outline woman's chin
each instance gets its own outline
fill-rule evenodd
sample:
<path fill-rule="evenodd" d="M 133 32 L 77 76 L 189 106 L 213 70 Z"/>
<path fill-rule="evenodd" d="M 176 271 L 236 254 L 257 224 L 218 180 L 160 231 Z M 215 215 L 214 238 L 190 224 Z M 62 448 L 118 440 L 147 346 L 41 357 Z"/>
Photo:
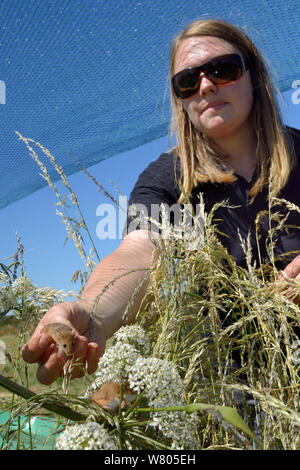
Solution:
<path fill-rule="evenodd" d="M 199 126 L 199 129 L 203 134 L 212 139 L 221 139 L 227 137 L 234 132 L 232 128 L 227 122 L 222 119 L 218 118 L 204 125 Z"/>

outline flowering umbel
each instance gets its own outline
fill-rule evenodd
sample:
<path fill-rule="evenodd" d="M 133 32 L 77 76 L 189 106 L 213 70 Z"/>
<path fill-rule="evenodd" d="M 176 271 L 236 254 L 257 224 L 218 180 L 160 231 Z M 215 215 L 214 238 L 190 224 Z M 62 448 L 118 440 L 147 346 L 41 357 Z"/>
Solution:
<path fill-rule="evenodd" d="M 117 445 L 115 439 L 109 435 L 104 426 L 91 421 L 83 424 L 75 424 L 68 427 L 66 431 L 57 438 L 56 443 L 56 448 L 59 450 L 65 449 L 72 450 L 117 450 Z"/>
<path fill-rule="evenodd" d="M 105 382 L 119 382 L 124 384 L 126 379 L 131 389 L 137 392 L 137 397 L 142 392 L 144 397 L 147 401 L 149 407 L 153 408 L 149 415 L 147 428 L 144 432 L 151 434 L 151 429 L 168 442 L 169 447 L 176 449 L 198 449 L 199 445 L 196 438 L 197 413 L 187 414 L 183 411 L 177 412 L 155 411 L 156 408 L 185 405 L 185 389 L 180 376 L 174 364 L 169 361 L 150 356 L 150 341 L 143 329 L 137 325 L 122 327 L 114 336 L 115 342 L 100 359 L 95 381 L 88 388 L 86 396 L 89 396 Z M 72 436 L 80 434 L 80 445 L 87 449 L 94 448 L 106 448 L 104 447 L 90 447 L 105 445 L 105 440 L 100 444 L 95 444 L 91 434 L 91 442 L 88 441 L 90 422 L 75 429 L 71 426 L 66 429 L 57 442 L 57 449 L 74 449 L 76 445 Z M 108 446 L 113 444 L 109 442 Z"/>

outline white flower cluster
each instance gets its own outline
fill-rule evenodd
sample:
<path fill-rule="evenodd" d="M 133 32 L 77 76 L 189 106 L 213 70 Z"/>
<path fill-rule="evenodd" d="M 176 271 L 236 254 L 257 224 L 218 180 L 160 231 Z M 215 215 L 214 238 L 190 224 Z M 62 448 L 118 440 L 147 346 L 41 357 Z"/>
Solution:
<path fill-rule="evenodd" d="M 37 288 L 28 277 L 24 274 L 23 275 L 15 279 L 11 287 L 11 289 L 15 296 L 19 297 L 20 296 L 25 292 L 27 297 L 30 297 L 35 292 Z"/>
<path fill-rule="evenodd" d="M 98 368 L 95 374 L 96 378 L 94 382 L 89 387 L 85 396 L 90 396 L 94 390 L 98 389 L 105 382 L 121 382 L 123 383 L 128 376 L 128 372 L 134 365 L 141 354 L 148 355 L 150 352 L 150 342 L 148 337 L 140 326 L 136 325 L 132 325 L 128 326 L 122 327 L 114 334 L 114 345 L 110 347 L 100 359 L 98 364 Z"/>
<path fill-rule="evenodd" d="M 17 278 L 12 282 L 11 281 L 8 275 L 1 273 L 0 279 L 0 283 L 5 284 L 0 286 L 0 309 L 7 311 L 12 310 L 17 307 L 23 295 L 26 291 L 26 297 L 31 297 L 36 288 L 27 276 L 23 275 Z"/>
<path fill-rule="evenodd" d="M 40 288 L 33 284 L 31 280 L 24 274 L 12 281 L 10 280 L 9 276 L 3 273 L 0 273 L 0 311 L 13 311 L 16 315 L 20 311 L 20 307 L 22 307 L 22 314 L 32 313 L 32 308 L 36 307 L 40 311 L 47 311 L 54 303 L 60 293 L 48 287 L 44 287 Z"/>
<path fill-rule="evenodd" d="M 56 449 L 61 450 L 115 450 L 118 448 L 114 437 L 110 436 L 104 427 L 97 423 L 91 421 L 84 424 L 75 424 L 71 426 L 56 439 Z"/>
<path fill-rule="evenodd" d="M 151 350 L 151 346 L 150 341 L 148 336 L 142 328 L 138 324 L 121 327 L 114 335 L 115 343 L 125 344 L 129 344 L 136 348 L 143 356 L 148 356 Z"/>
<path fill-rule="evenodd" d="M 90 396 L 93 391 L 101 387 L 104 382 L 115 382 L 124 383 L 126 378 L 127 378 L 128 372 L 137 360 L 139 355 L 136 349 L 130 345 L 117 343 L 108 350 L 99 360 L 97 372 L 95 373 L 96 379 L 88 388 L 86 396 Z"/>
<path fill-rule="evenodd" d="M 114 336 L 115 344 L 107 350 L 99 362 L 94 383 L 89 386 L 85 396 L 89 396 L 105 382 L 124 382 L 127 378 L 131 388 L 139 394 L 144 390 L 144 395 L 148 401 L 149 407 L 155 408 L 185 405 L 184 396 L 184 387 L 179 374 L 175 367 L 171 362 L 150 356 L 146 357 L 150 352 L 150 341 L 143 329 L 137 325 L 132 325 L 121 328 Z M 197 414 L 187 414 L 183 412 L 152 412 L 150 416 L 150 426 L 159 429 L 165 437 L 172 440 L 172 448 L 177 449 L 198 449 L 199 445 L 196 439 Z"/>
<path fill-rule="evenodd" d="M 149 407 L 153 408 L 170 407 L 182 405 L 186 404 L 184 400 L 184 387 L 179 374 L 175 367 L 171 362 L 152 357 L 144 358 L 140 356 L 128 373 L 128 380 L 131 388 L 140 393 L 143 389 L 147 398 Z M 195 434 L 198 419 L 196 413 L 190 414 L 183 412 L 174 411 L 170 412 L 161 411 L 159 412 L 152 412 L 150 416 L 152 420 L 150 426 L 157 428 L 161 431 L 164 436 L 172 440 L 172 448 L 177 449 L 198 449 L 199 447 Z"/>

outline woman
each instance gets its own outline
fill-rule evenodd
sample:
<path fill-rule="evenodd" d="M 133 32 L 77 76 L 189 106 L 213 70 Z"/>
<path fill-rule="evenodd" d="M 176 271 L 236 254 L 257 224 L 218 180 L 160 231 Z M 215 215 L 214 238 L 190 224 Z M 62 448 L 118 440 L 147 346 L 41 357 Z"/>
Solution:
<path fill-rule="evenodd" d="M 262 219 L 260 228 L 262 236 L 259 250 L 256 249 L 255 218 L 260 211 L 266 209 L 268 191 L 300 206 L 300 198 L 295 190 L 300 185 L 300 172 L 297 165 L 297 159 L 300 155 L 300 141 L 299 132 L 285 128 L 281 123 L 269 77 L 262 59 L 251 40 L 243 33 L 232 25 L 216 20 L 195 21 L 174 40 L 170 64 L 171 89 L 174 112 L 174 122 L 179 142 L 174 151 L 164 154 L 142 173 L 131 195 L 131 203 L 144 205 L 148 211 L 153 205 L 163 203 L 170 205 L 183 201 L 187 195 L 196 204 L 199 193 L 203 193 L 207 211 L 216 203 L 228 199 L 231 206 L 240 206 L 235 208 L 221 208 L 216 217 L 221 220 L 219 230 L 225 234 L 221 239 L 239 264 L 245 263 L 239 237 L 247 238 L 249 232 L 255 261 L 267 261 L 267 253 L 264 243 L 268 227 L 268 219 Z M 81 300 L 61 304 L 50 309 L 40 322 L 33 336 L 21 351 L 26 362 L 39 362 L 37 377 L 43 384 L 50 384 L 58 377 L 66 360 L 65 353 L 57 350 L 49 336 L 39 333 L 46 324 L 54 322 L 65 323 L 76 330 L 75 357 L 87 362 L 88 373 L 96 371 L 99 356 L 104 352 L 105 342 L 122 324 L 122 316 L 137 285 L 142 285 L 137 296 L 127 315 L 129 321 L 133 321 L 147 286 L 144 269 L 151 267 L 153 244 L 146 229 L 136 230 L 136 225 L 132 225 L 129 218 L 127 234 L 117 250 L 100 262 L 88 281 Z M 294 260 L 286 265 L 285 271 L 288 276 L 295 277 L 300 273 L 300 263 L 296 254 L 300 247 L 300 239 L 296 229 L 289 233 L 280 231 L 276 245 L 278 257 L 288 251 L 294 251 Z M 116 278 L 116 272 L 131 273 L 113 282 L 101 296 L 91 322 L 89 314 L 92 310 L 96 296 L 107 285 Z M 300 225 L 297 216 L 293 215 L 287 222 L 295 227 Z M 73 377 L 80 377 L 82 373 L 79 368 L 73 372 Z M 179 190 L 181 182 L 183 191 Z"/>

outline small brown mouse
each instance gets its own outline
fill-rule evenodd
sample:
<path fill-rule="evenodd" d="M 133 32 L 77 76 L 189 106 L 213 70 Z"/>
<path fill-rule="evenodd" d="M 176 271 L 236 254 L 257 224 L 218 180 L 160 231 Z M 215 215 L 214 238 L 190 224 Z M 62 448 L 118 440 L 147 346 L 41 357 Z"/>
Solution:
<path fill-rule="evenodd" d="M 60 323 L 51 323 L 44 326 L 40 333 L 43 334 L 43 333 L 47 334 L 52 337 L 52 338 L 58 346 L 59 348 L 63 349 L 68 356 L 72 355 L 75 344 L 75 330 L 64 324 Z"/>
<path fill-rule="evenodd" d="M 121 387 L 120 383 L 112 382 L 105 382 L 97 391 L 92 394 L 91 399 L 93 401 L 100 405 L 104 409 L 113 411 L 117 411 L 120 405 L 120 395 Z M 123 393 L 122 397 L 121 408 L 125 407 L 127 403 L 135 401 L 137 395 L 136 391 L 132 390 L 129 385 L 127 379 L 123 387 Z"/>

